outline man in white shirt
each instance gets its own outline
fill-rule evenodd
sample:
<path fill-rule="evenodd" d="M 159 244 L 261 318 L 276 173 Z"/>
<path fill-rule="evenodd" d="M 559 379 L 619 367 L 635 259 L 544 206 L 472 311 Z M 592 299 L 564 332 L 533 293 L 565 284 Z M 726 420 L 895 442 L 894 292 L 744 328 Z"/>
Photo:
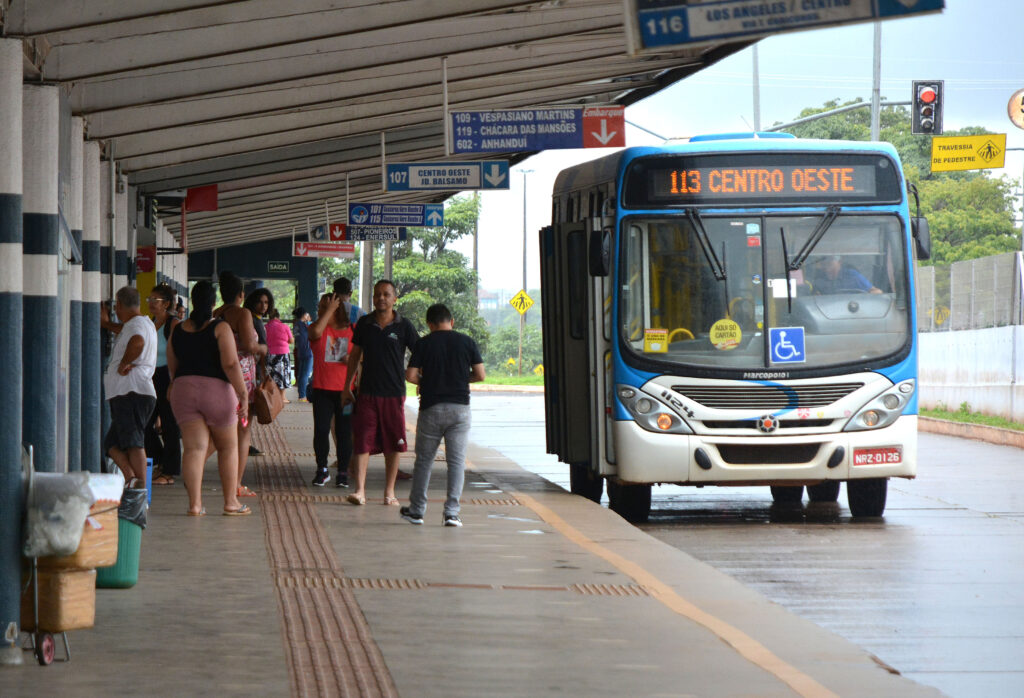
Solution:
<path fill-rule="evenodd" d="M 152 380 L 155 367 L 157 348 L 156 330 L 150 318 L 141 313 L 140 295 L 137 289 L 127 286 L 117 291 L 114 310 L 121 323 L 104 378 L 104 387 L 111 414 L 111 425 L 104 442 L 106 452 L 122 471 L 130 488 L 145 488 L 146 482 L 145 429 L 156 403 L 156 395 Z M 103 325 L 110 329 L 117 328 L 104 316 Z"/>

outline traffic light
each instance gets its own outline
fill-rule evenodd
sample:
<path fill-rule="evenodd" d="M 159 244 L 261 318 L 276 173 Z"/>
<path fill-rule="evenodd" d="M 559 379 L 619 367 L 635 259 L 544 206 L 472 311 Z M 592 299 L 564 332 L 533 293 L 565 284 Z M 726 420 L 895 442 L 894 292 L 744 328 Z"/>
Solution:
<path fill-rule="evenodd" d="M 943 131 L 942 127 L 943 81 L 939 80 L 930 80 L 926 81 L 912 81 L 912 134 L 921 135 L 941 135 Z"/>

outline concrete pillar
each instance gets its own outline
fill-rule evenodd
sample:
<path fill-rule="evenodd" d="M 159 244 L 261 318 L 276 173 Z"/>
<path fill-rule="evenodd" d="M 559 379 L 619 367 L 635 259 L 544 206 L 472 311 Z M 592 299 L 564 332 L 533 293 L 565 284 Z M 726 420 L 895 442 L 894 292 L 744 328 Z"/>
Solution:
<path fill-rule="evenodd" d="M 21 470 L 22 404 L 23 247 L 22 198 L 23 185 L 22 100 L 22 42 L 18 40 L 0 38 L 0 153 L 4 153 L 0 160 L 0 317 L 4 318 L 4 331 L 0 333 L 0 393 L 5 398 L 0 401 L 0 665 L 22 664 L 22 650 L 16 645 L 20 614 L 22 520 L 24 508 Z"/>
<path fill-rule="evenodd" d="M 108 301 L 112 300 L 116 291 L 114 275 L 114 237 L 113 233 L 115 210 L 113 190 L 114 184 L 111 172 L 116 166 L 112 161 L 104 161 L 99 172 L 101 224 L 100 233 L 100 261 L 102 292 L 102 301 Z"/>
<path fill-rule="evenodd" d="M 82 470 L 81 447 L 81 424 L 82 404 L 81 400 L 82 372 L 81 352 L 76 349 L 82 345 L 82 333 L 83 265 L 72 263 L 68 274 L 69 294 L 69 341 L 68 374 L 68 471 Z M 81 118 L 72 117 L 69 150 L 70 169 L 66 215 L 68 225 L 76 245 L 82 250 L 82 206 L 83 200 L 82 168 L 84 123 Z"/>
<path fill-rule="evenodd" d="M 101 472 L 102 409 L 103 405 L 101 388 L 102 374 L 101 354 L 103 339 L 100 324 L 100 304 L 102 299 L 101 260 L 101 247 L 100 242 L 102 222 L 101 185 L 102 171 L 99 143 L 86 141 L 83 150 L 83 217 L 82 244 L 83 258 L 82 337 L 81 352 L 82 356 L 81 421 L 82 445 L 81 468 L 91 472 Z"/>
<path fill-rule="evenodd" d="M 129 231 L 130 225 L 128 211 L 128 200 L 126 180 L 122 177 L 118 177 L 115 194 L 115 236 L 114 245 L 115 249 L 114 292 L 129 284 L 129 260 L 134 258 L 134 250 L 129 254 Z"/>
<path fill-rule="evenodd" d="M 58 277 L 59 227 L 58 219 L 59 145 L 59 87 L 27 85 L 23 89 L 23 284 L 23 367 L 23 440 L 34 447 L 36 471 L 51 472 L 56 471 L 58 366 Z"/>

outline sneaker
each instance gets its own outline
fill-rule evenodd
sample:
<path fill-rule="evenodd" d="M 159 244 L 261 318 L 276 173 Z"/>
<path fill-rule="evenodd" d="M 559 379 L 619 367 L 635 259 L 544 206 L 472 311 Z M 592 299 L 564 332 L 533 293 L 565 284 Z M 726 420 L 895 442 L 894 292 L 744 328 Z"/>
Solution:
<path fill-rule="evenodd" d="M 462 527 L 462 521 L 458 515 L 450 515 L 446 514 L 444 517 L 444 526 L 449 527 Z"/>
<path fill-rule="evenodd" d="M 424 522 L 422 515 L 413 514 L 409 506 L 404 506 L 400 508 L 401 518 L 415 525 L 422 525 Z"/>
<path fill-rule="evenodd" d="M 339 472 L 335 481 L 335 488 L 349 488 L 349 480 L 347 472 Z"/>
<path fill-rule="evenodd" d="M 330 477 L 329 472 L 325 469 L 321 470 L 318 470 L 315 476 L 312 481 L 312 486 L 323 487 L 329 481 Z"/>

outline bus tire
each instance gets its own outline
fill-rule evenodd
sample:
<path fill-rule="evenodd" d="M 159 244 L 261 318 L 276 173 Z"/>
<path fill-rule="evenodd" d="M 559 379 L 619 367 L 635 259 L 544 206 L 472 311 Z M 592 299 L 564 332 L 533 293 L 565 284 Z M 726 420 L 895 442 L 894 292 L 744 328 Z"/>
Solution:
<path fill-rule="evenodd" d="M 887 478 L 876 478 L 874 479 L 864 479 L 848 480 L 847 485 L 848 505 L 853 517 L 879 517 L 883 515 L 886 503 L 887 493 Z"/>
<path fill-rule="evenodd" d="M 631 523 L 646 523 L 649 517 L 651 502 L 651 485 L 624 485 L 609 479 L 608 484 L 609 508 Z"/>
<path fill-rule="evenodd" d="M 603 479 L 593 471 L 588 462 L 570 464 L 570 490 L 573 494 L 584 497 L 600 504 L 604 486 Z"/>
<path fill-rule="evenodd" d="M 809 501 L 814 502 L 837 502 L 840 490 L 840 481 L 824 481 L 818 484 L 807 486 L 807 490 Z"/>
<path fill-rule="evenodd" d="M 773 501 L 778 504 L 801 504 L 803 495 L 803 485 L 796 486 L 770 486 Z"/>

